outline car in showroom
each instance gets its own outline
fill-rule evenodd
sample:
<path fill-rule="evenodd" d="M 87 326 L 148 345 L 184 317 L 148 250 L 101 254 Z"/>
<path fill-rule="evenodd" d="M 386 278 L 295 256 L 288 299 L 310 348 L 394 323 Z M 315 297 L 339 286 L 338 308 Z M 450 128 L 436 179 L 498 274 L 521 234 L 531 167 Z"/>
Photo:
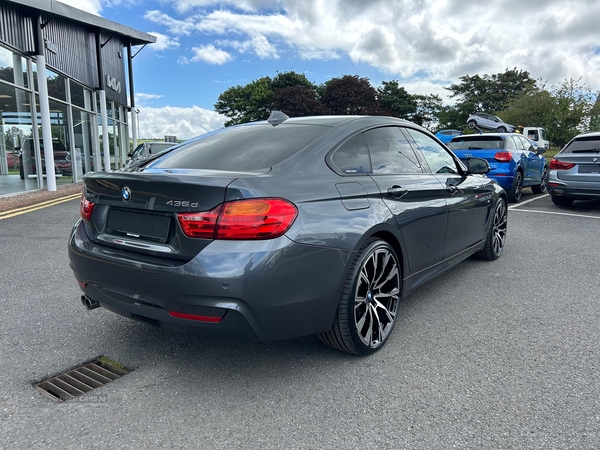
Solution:
<path fill-rule="evenodd" d="M 439 131 L 434 135 L 439 139 L 439 140 L 446 144 L 450 141 L 453 137 L 462 135 L 462 132 L 458 130 L 452 129 L 444 129 Z"/>
<path fill-rule="evenodd" d="M 83 179 L 80 220 L 74 225 L 68 244 L 70 266 L 83 293 L 81 301 L 88 310 L 101 306 L 127 317 L 166 328 L 262 341 L 317 334 L 325 344 L 342 351 L 362 355 L 378 351 L 390 336 L 399 313 L 399 304 L 409 292 L 472 255 L 494 261 L 503 253 L 507 229 L 507 193 L 495 181 L 485 176 L 490 167 L 485 160 L 473 157 L 463 163 L 427 131 L 412 123 L 392 117 L 364 116 L 325 116 L 289 118 L 281 112 L 273 112 L 269 120 L 229 127 L 202 135 L 121 171 L 87 174 Z"/>
<path fill-rule="evenodd" d="M 534 148 L 533 143 L 518 133 L 485 133 L 465 135 L 453 138 L 448 147 L 462 160 L 476 156 L 485 159 L 490 164 L 491 169 L 487 176 L 494 179 L 507 191 L 509 202 L 515 203 L 520 201 L 523 188 L 530 187 L 534 193 L 546 193 L 548 184 L 548 165 L 543 155 L 547 150 L 542 147 Z"/>
<path fill-rule="evenodd" d="M 55 174 L 60 176 L 65 175 L 72 175 L 72 166 L 70 153 L 60 139 L 53 138 L 52 143 L 54 160 Z M 20 177 L 23 181 L 26 176 L 37 174 L 37 168 L 33 143 L 33 139 L 29 138 L 24 140 L 23 146 L 20 149 L 19 161 L 20 167 Z M 39 144 L 41 153 L 42 173 L 46 173 L 44 146 L 43 140 L 39 138 Z"/>
<path fill-rule="evenodd" d="M 467 121 L 467 125 L 472 129 L 476 129 L 478 128 L 488 130 L 493 130 L 499 132 L 512 132 L 516 130 L 516 127 L 514 125 L 508 124 L 503 121 L 497 116 L 490 114 L 482 112 L 476 112 L 468 117 Z"/>
<path fill-rule="evenodd" d="M 586 132 L 578 135 L 569 142 L 550 162 L 549 184 L 548 190 L 554 204 L 561 206 L 571 206 L 575 200 L 583 200 L 600 199 L 600 132 Z"/>

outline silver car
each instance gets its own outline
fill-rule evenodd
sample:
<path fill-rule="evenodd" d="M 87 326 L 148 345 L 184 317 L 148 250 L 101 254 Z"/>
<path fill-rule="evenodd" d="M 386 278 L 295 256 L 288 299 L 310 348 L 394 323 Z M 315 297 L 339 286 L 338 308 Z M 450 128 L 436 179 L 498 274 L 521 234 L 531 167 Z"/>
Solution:
<path fill-rule="evenodd" d="M 486 113 L 481 112 L 477 112 L 468 117 L 467 122 L 469 128 L 473 129 L 477 128 L 481 128 L 489 130 L 495 130 L 498 132 L 512 132 L 517 128 L 513 125 L 511 125 L 504 122 L 498 117 L 494 115 Z"/>
<path fill-rule="evenodd" d="M 600 199 L 600 132 L 587 132 L 580 134 L 571 140 L 555 157 L 550 163 L 550 169 L 548 189 L 554 205 L 569 206 L 576 200 Z"/>

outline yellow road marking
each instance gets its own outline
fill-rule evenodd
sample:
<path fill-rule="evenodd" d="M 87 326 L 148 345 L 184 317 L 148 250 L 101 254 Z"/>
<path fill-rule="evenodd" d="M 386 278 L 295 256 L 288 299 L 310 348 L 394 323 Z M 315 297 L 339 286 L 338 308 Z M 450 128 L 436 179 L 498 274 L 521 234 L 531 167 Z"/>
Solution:
<path fill-rule="evenodd" d="M 34 204 L 29 206 L 13 209 L 8 211 L 0 212 L 0 220 L 9 218 L 24 214 L 30 212 L 38 210 L 51 206 L 58 204 L 76 199 L 81 197 L 80 193 L 67 196 Z"/>

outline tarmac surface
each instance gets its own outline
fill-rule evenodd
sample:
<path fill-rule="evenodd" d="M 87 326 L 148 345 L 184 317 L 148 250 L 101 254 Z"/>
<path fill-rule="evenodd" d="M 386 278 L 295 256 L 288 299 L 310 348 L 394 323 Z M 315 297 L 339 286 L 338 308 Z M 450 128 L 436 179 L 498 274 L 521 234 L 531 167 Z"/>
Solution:
<path fill-rule="evenodd" d="M 369 357 L 355 357 L 327 348 L 314 337 L 267 343 L 226 341 L 174 333 L 123 318 L 104 309 L 86 311 L 80 303 L 80 291 L 70 270 L 66 250 L 69 233 L 80 212 L 78 198 L 0 219 L 0 448 L 100 448 L 317 449 L 548 448 L 597 449 L 600 441 L 600 319 L 598 268 L 600 249 L 600 202 L 580 202 L 572 208 L 555 208 L 548 196 L 525 195 L 520 205 L 510 206 L 507 244 L 501 259 L 491 263 L 470 258 L 402 300 L 395 331 L 383 350 Z M 42 397 L 31 384 L 91 360 L 102 354 L 134 370 L 126 376 L 96 390 L 98 398 L 57 404 Z"/>

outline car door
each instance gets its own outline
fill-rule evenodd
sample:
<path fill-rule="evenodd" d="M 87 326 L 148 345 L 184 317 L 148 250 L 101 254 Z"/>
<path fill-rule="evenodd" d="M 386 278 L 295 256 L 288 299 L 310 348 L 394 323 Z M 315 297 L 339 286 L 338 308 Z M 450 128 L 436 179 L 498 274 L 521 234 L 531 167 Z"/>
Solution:
<path fill-rule="evenodd" d="M 449 151 L 428 135 L 418 130 L 406 128 L 405 131 L 409 137 L 409 141 L 417 150 L 417 155 L 421 155 L 426 162 L 427 169 L 444 187 L 443 193 L 446 199 L 448 215 L 444 246 L 444 259 L 452 257 L 479 242 L 486 237 L 486 223 L 492 204 L 493 188 L 484 182 L 484 177 L 480 175 L 468 175 L 462 166 Z"/>
<path fill-rule="evenodd" d="M 442 261 L 444 252 L 444 245 L 447 217 L 444 187 L 432 174 L 424 172 L 414 150 L 398 126 L 373 128 L 364 133 L 371 158 L 373 171 L 371 177 L 379 187 L 383 200 L 394 216 L 404 242 L 404 247 L 409 264 L 410 274 L 418 272 Z"/>
<path fill-rule="evenodd" d="M 521 136 L 514 136 L 515 138 L 520 140 L 523 146 L 524 160 L 526 162 L 524 182 L 525 180 L 527 184 L 538 184 L 541 180 L 544 163 L 543 158 L 537 152 L 528 140 Z"/>

